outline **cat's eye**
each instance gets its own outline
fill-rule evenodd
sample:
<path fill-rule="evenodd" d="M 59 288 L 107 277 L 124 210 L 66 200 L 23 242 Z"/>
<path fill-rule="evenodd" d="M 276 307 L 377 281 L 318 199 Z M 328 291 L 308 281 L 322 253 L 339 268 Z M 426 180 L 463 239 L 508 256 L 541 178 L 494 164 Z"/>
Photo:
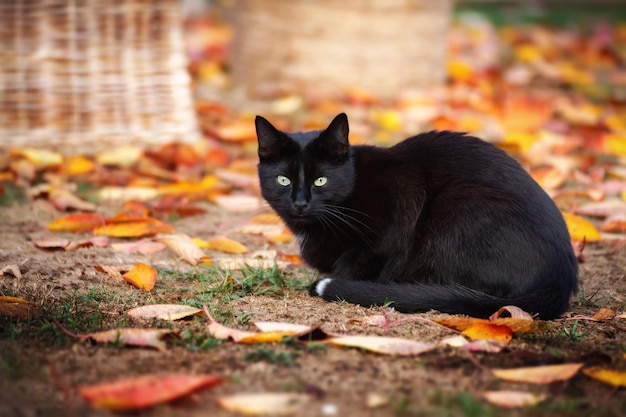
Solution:
<path fill-rule="evenodd" d="M 291 184 L 291 180 L 287 177 L 282 175 L 278 175 L 277 178 L 278 183 L 283 186 L 288 186 Z"/>
<path fill-rule="evenodd" d="M 314 185 L 318 187 L 324 186 L 327 183 L 328 179 L 328 178 L 324 176 L 320 176 L 322 177 L 318 177 L 314 182 Z"/>

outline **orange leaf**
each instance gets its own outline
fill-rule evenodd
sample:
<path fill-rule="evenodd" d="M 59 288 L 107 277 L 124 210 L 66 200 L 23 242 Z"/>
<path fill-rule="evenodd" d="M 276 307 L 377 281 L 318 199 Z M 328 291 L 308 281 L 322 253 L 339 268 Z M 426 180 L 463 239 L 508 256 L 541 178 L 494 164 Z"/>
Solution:
<path fill-rule="evenodd" d="M 277 214 L 270 213 L 266 213 L 264 214 L 260 214 L 253 217 L 250 221 L 251 223 L 256 224 L 265 224 L 263 225 L 272 224 L 279 224 L 283 222 Z"/>
<path fill-rule="evenodd" d="M 79 233 L 89 231 L 105 223 L 103 216 L 97 213 L 81 213 L 79 214 L 74 214 L 59 218 L 49 223 L 47 227 L 49 231 L 68 232 L 75 232 Z"/>
<path fill-rule="evenodd" d="M 539 384 L 549 384 L 553 382 L 569 380 L 578 372 L 583 365 L 582 363 L 571 363 L 573 364 L 551 365 L 532 367 L 528 367 L 509 369 L 491 369 L 492 373 L 498 378 L 510 381 L 521 382 L 525 382 Z"/>
<path fill-rule="evenodd" d="M 126 273 L 122 275 L 122 278 L 134 286 L 147 292 L 151 291 L 154 287 L 156 283 L 157 271 L 153 268 L 148 265 L 141 263 L 137 263 L 131 270 Z"/>
<path fill-rule="evenodd" d="M 512 338 L 512 331 L 509 327 L 488 322 L 476 322 L 461 333 L 472 340 L 494 340 L 506 343 L 510 342 Z"/>
<path fill-rule="evenodd" d="M 577 241 L 596 242 L 601 240 L 602 236 L 596 227 L 589 221 L 579 216 L 565 212 L 561 212 L 566 223 L 572 240 Z"/>
<path fill-rule="evenodd" d="M 104 235 L 112 237 L 137 237 L 162 233 L 172 233 L 174 230 L 173 226 L 153 218 L 145 217 L 138 217 L 136 220 L 122 221 L 104 225 L 93 230 L 93 233 L 97 235 Z"/>
<path fill-rule="evenodd" d="M 201 388 L 214 386 L 222 382 L 222 378 L 209 375 L 197 375 L 167 374 L 165 375 L 147 375 L 135 378 L 123 379 L 111 382 L 79 387 L 78 391 L 85 401 L 96 407 L 116 411 L 122 411 L 137 410 L 179 398 Z"/>
<path fill-rule="evenodd" d="M 249 140 L 256 140 L 256 131 L 254 123 L 252 121 L 244 120 L 234 120 L 225 124 L 212 128 L 212 133 L 216 135 L 220 139 L 231 142 L 239 142 Z"/>
<path fill-rule="evenodd" d="M 583 370 L 583 373 L 589 377 L 604 383 L 617 387 L 626 387 L 626 372 L 622 372 L 604 368 L 596 367 L 591 367 Z"/>
<path fill-rule="evenodd" d="M 86 174 L 92 172 L 94 169 L 94 163 L 86 157 L 82 156 L 70 157 L 61 167 L 63 173 L 72 176 Z"/>

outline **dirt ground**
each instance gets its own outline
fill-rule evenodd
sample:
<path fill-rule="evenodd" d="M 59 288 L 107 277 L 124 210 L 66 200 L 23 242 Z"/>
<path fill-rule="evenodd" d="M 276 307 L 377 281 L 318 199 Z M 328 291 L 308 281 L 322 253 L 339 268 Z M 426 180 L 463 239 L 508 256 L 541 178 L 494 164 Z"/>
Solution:
<path fill-rule="evenodd" d="M 626 416 L 626 396 L 623 388 L 617 390 L 580 374 L 568 381 L 544 385 L 502 382 L 484 368 L 503 368 L 573 362 L 607 366 L 619 370 L 626 370 L 626 320 L 616 319 L 605 323 L 582 320 L 557 320 L 551 329 L 538 334 L 517 336 L 502 353 L 467 353 L 445 346 L 416 357 L 395 357 L 330 346 L 312 349 L 293 343 L 266 345 L 244 345 L 225 342 L 202 347 L 189 341 L 202 337 L 207 321 L 203 315 L 164 326 L 180 332 L 182 340 L 169 342 L 167 351 L 93 344 L 67 337 L 51 324 L 50 315 L 56 316 L 75 332 L 84 333 L 123 326 L 150 326 L 154 323 L 135 323 L 124 317 L 131 307 L 157 303 L 181 303 L 196 295 L 200 284 L 193 276 L 201 267 L 191 267 L 166 251 L 151 255 L 121 254 L 108 248 L 84 248 L 71 252 L 38 250 L 30 240 L 46 234 L 45 225 L 59 215 L 45 203 L 37 202 L 0 209 L 0 267 L 17 264 L 23 276 L 18 279 L 8 272 L 0 276 L 0 295 L 19 296 L 37 303 L 45 314 L 39 319 L 26 322 L 0 316 L 0 416 L 105 416 L 111 413 L 89 407 L 74 390 L 78 386 L 151 373 L 207 373 L 226 377 L 226 382 L 213 389 L 200 390 L 187 398 L 129 415 L 152 416 L 232 416 L 215 402 L 223 394 L 263 392 L 297 392 L 310 394 L 312 400 L 293 414 L 300 416 L 390 416 L 401 415 L 434 416 L 562 415 L 573 416 Z M 287 267 L 285 274 L 287 281 L 300 283 L 266 295 L 248 295 L 228 301 L 221 297 L 206 301 L 219 320 L 232 327 L 250 328 L 247 320 L 287 321 L 305 324 L 321 324 L 323 329 L 350 334 L 382 334 L 384 330 L 351 319 L 387 312 L 384 308 L 367 308 L 310 298 L 302 288 L 315 276 L 305 268 Z M 587 245 L 580 273 L 580 290 L 566 316 L 593 315 L 601 306 L 623 313 L 626 308 L 626 245 L 612 251 L 610 243 Z M 207 204 L 208 213 L 175 221 L 176 231 L 195 235 L 227 233 L 248 220 L 251 214 L 230 214 Z M 155 290 L 147 294 L 95 270 L 94 265 L 146 262 L 161 271 Z M 547 399 L 537 406 L 511 411 L 488 404 L 481 396 L 487 390 L 514 389 L 547 395 Z M 438 341 L 455 333 L 425 322 L 412 321 L 390 328 L 389 335 L 424 341 Z M 231 234 L 258 250 L 265 244 L 254 237 Z M 291 253 L 298 249 L 292 244 L 278 247 Z M 94 328 L 81 328 L 81 323 L 91 323 Z M 432 311 L 422 317 L 442 316 Z M 392 312 L 392 318 L 407 316 Z"/>

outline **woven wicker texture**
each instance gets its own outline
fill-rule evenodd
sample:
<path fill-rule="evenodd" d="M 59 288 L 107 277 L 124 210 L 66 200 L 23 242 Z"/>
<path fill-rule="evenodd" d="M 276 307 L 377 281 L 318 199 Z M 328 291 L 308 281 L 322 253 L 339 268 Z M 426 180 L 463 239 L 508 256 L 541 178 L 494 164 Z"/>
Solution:
<path fill-rule="evenodd" d="M 447 40 L 451 4 L 449 0 L 239 0 L 236 4 L 236 24 L 233 66 L 236 77 L 252 91 L 264 89 L 273 84 L 279 89 L 296 89 L 305 85 L 332 85 L 344 88 L 360 88 L 382 96 L 393 96 L 406 87 L 427 86 L 444 81 Z"/>
<path fill-rule="evenodd" d="M 92 152 L 129 144 L 155 144 L 178 140 L 196 140 L 199 135 L 193 106 L 182 41 L 182 26 L 178 0 L 13 0 L 0 2 L 0 147 L 44 147 L 65 153 Z"/>

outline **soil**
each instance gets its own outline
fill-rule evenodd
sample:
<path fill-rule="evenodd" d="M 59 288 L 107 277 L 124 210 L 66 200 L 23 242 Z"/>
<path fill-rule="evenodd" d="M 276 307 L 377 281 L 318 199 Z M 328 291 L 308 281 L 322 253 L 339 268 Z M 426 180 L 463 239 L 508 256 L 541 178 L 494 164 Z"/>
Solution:
<path fill-rule="evenodd" d="M 612 309 L 621 314 L 626 308 L 626 245 L 613 250 L 611 243 L 587 244 L 580 268 L 580 291 L 564 319 L 552 321 L 552 328 L 541 333 L 517 336 L 501 353 L 466 353 L 450 347 L 439 347 L 423 355 L 412 357 L 387 356 L 354 349 L 327 346 L 310 349 L 296 343 L 249 345 L 222 342 L 203 348 L 191 342 L 188 335 L 203 336 L 207 320 L 203 315 L 165 325 L 188 339 L 169 341 L 165 351 L 90 343 L 65 336 L 50 323 L 52 314 L 78 334 L 124 326 L 154 327 L 154 323 L 138 323 L 126 318 L 125 312 L 132 307 L 157 303 L 181 303 L 195 295 L 200 285 L 193 277 L 201 267 L 189 266 L 167 251 L 149 255 L 115 253 L 109 248 L 82 248 L 72 252 L 40 250 L 31 241 L 47 233 L 45 226 L 60 215 L 41 200 L 17 206 L 0 208 L 0 266 L 17 265 L 23 277 L 18 278 L 8 271 L 0 276 L 0 294 L 25 298 L 36 303 L 44 314 L 39 320 L 22 321 L 0 316 L 0 416 L 105 416 L 111 413 L 91 407 L 75 392 L 78 386 L 151 373 L 203 373 L 223 376 L 227 380 L 216 388 L 200 390 L 180 400 L 130 414 L 144 416 L 225 416 L 234 414 L 219 407 L 215 399 L 226 394 L 264 392 L 297 392 L 310 394 L 311 400 L 293 415 L 393 416 L 522 415 L 617 416 L 626 414 L 624 388 L 615 389 L 580 373 L 569 381 L 542 385 L 499 381 L 485 368 L 504 368 L 574 362 L 626 370 L 626 320 L 617 318 L 604 323 L 571 318 L 576 315 L 592 316 L 600 307 Z M 322 326 L 323 330 L 352 334 L 383 334 L 384 329 L 353 320 L 377 314 L 387 314 L 391 319 L 409 317 L 383 308 L 367 308 L 341 303 L 329 303 L 308 296 L 303 287 L 316 276 L 306 268 L 290 266 L 284 271 L 288 281 L 298 283 L 264 295 L 248 295 L 228 301 L 221 297 L 206 301 L 217 319 L 232 327 L 250 328 L 249 320 L 285 321 Z M 251 214 L 232 214 L 207 204 L 208 213 L 175 221 L 176 230 L 193 236 L 226 233 L 245 242 L 251 249 L 260 249 L 268 244 L 253 237 L 229 233 L 238 225 L 247 222 Z M 157 287 L 148 294 L 95 270 L 96 265 L 131 264 L 144 261 L 160 270 Z M 481 396 L 487 390 L 519 389 L 548 396 L 541 405 L 512 411 L 488 404 Z M 390 328 L 388 335 L 437 342 L 456 333 L 423 321 L 409 321 Z M 298 250 L 293 243 L 276 247 L 291 254 Z M 415 316 L 430 318 L 444 316 L 432 312 Z M 93 329 L 81 326 L 95 322 Z"/>

